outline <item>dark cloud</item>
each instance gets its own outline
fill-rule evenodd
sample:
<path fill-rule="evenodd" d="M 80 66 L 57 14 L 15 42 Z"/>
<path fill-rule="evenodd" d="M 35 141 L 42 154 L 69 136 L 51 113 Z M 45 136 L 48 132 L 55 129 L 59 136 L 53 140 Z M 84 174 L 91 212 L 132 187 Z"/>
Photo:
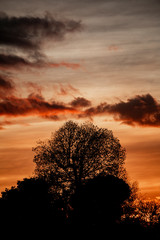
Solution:
<path fill-rule="evenodd" d="M 132 125 L 151 126 L 160 126 L 160 104 L 149 94 L 148 94 L 140 96 L 138 95 L 134 98 L 130 99 L 129 98 L 127 102 L 121 102 L 112 106 L 110 106 L 109 112 L 117 115 L 117 120 L 121 120 L 124 123 Z"/>
<path fill-rule="evenodd" d="M 43 46 L 46 42 L 51 41 L 59 41 L 63 40 L 66 34 L 75 32 L 80 30 L 82 26 L 80 21 L 68 20 L 57 20 L 51 16 L 48 12 L 45 16 L 41 17 L 26 16 L 20 17 L 9 16 L 4 13 L 0 13 L 0 45 L 1 49 L 0 56 L 0 69 L 5 70 L 9 68 L 16 69 L 22 67 L 51 67 L 49 68 L 58 67 L 65 67 L 73 69 L 76 69 L 80 67 L 80 65 L 75 63 L 61 62 L 62 63 L 48 62 L 46 57 L 43 53 Z"/>
<path fill-rule="evenodd" d="M 143 96 L 137 95 L 136 97 L 128 99 L 126 102 L 122 101 L 118 103 L 114 104 L 110 104 L 104 103 L 101 104 L 96 107 L 93 107 L 86 110 L 84 115 L 82 116 L 87 116 L 92 117 L 98 115 L 109 115 L 107 114 L 113 115 L 114 119 L 118 121 L 120 121 L 124 124 L 132 125 L 133 126 L 137 125 L 144 126 L 159 127 L 160 125 L 160 104 L 149 94 L 145 94 L 147 95 L 141 95 Z"/>
<path fill-rule="evenodd" d="M 2 14 L 1 12 L 0 17 L 0 44 L 6 46 L 11 46 L 25 50 L 38 50 L 43 42 L 48 39 L 61 40 L 65 35 L 67 33 L 73 32 L 80 29 L 82 24 L 78 21 L 70 20 L 64 20 L 64 21 L 54 19 L 51 15 L 47 14 L 43 17 L 34 17 L 30 16 L 18 17 L 12 17 L 8 16 L 4 13 Z"/>
<path fill-rule="evenodd" d="M 79 107 L 77 108 L 82 107 L 89 107 L 91 104 L 91 102 L 85 98 L 81 97 L 78 97 L 76 98 L 72 101 L 71 101 L 70 105 L 73 107 Z"/>

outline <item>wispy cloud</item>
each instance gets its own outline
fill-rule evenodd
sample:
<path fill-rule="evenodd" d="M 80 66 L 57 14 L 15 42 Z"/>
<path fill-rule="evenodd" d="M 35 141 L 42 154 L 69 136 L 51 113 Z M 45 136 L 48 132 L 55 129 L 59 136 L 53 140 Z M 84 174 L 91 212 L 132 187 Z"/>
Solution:
<path fill-rule="evenodd" d="M 58 63 L 46 63 L 46 66 L 50 67 L 54 67 L 52 68 L 57 67 L 64 67 L 74 69 L 78 69 L 82 66 L 80 64 L 76 63 L 62 62 Z"/>
<path fill-rule="evenodd" d="M 78 89 L 74 87 L 70 84 L 64 84 L 60 83 L 60 84 L 54 86 L 54 90 L 55 90 L 57 95 L 62 96 L 66 96 L 71 95 L 69 96 L 74 96 L 74 94 L 80 94 L 80 93 L 79 89 Z"/>
<path fill-rule="evenodd" d="M 4 130 L 5 128 L 5 126 L 14 124 L 12 122 L 7 120 L 2 120 L 4 121 L 0 121 L 0 130 Z"/>

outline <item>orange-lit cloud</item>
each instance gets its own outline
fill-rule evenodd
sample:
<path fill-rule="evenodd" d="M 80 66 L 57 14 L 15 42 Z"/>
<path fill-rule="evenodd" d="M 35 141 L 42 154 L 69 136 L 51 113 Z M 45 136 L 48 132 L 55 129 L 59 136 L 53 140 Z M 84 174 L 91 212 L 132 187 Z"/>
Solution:
<path fill-rule="evenodd" d="M 19 93 L 13 81 L 3 76 L 0 76 L 0 116 L 6 118 L 6 120 L 2 120 L 0 123 L 0 129 L 3 129 L 5 125 L 13 124 L 8 119 L 9 118 L 35 116 L 36 116 L 56 121 L 63 120 L 68 116 L 73 116 L 77 117 L 77 115 L 84 113 L 78 108 L 80 107 L 89 106 L 89 100 L 82 98 L 75 98 L 72 102 L 68 103 L 60 102 L 56 102 L 52 100 L 45 100 L 45 99 L 42 93 L 43 87 L 40 85 L 35 83 L 29 82 L 25 84 L 29 93 L 28 97 L 20 97 L 15 95 L 14 93 Z M 63 84 L 59 84 L 59 88 L 55 90 L 57 90 L 59 95 L 71 95 L 79 93 L 79 89 L 75 88 L 70 84 L 65 85 Z"/>
<path fill-rule="evenodd" d="M 154 98 L 150 94 L 142 95 L 138 95 L 125 101 L 121 101 L 113 104 L 109 104 L 105 102 L 93 107 L 89 107 L 93 104 L 87 98 L 81 97 L 74 97 L 73 94 L 79 93 L 79 90 L 70 85 L 59 84 L 59 88 L 56 89 L 58 95 L 63 95 L 61 96 L 69 95 L 75 98 L 68 103 L 51 101 L 46 101 L 42 94 L 42 87 L 37 84 L 32 83 L 28 83 L 28 87 L 33 90 L 29 94 L 27 98 L 18 97 L 14 95 L 12 91 L 15 87 L 12 81 L 0 75 L 0 116 L 8 117 L 29 116 L 37 116 L 57 121 L 71 116 L 77 118 L 92 118 L 95 116 L 103 116 L 112 115 L 115 121 L 120 121 L 121 123 L 133 126 L 141 126 L 160 127 L 160 103 Z M 4 90 L 8 90 L 8 94 L 4 94 Z M 1 130 L 3 126 L 3 123 L 1 123 Z"/>
<path fill-rule="evenodd" d="M 79 111 L 72 107 L 66 105 L 62 103 L 52 102 L 45 101 L 42 97 L 42 96 L 31 94 L 26 98 L 9 97 L 0 102 L 0 116 L 16 117 L 19 116 L 29 116 L 29 115 L 33 116 L 35 115 L 40 116 L 55 115 L 71 113 L 71 114 L 75 114 L 79 113 Z"/>

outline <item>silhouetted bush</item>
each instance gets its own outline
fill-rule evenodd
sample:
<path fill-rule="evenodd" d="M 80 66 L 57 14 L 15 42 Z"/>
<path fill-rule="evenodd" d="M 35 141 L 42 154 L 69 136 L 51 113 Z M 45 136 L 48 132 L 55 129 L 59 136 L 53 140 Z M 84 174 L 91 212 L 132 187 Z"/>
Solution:
<path fill-rule="evenodd" d="M 13 187 L 10 189 L 6 189 L 5 192 L 2 192 L 2 196 L 0 200 L 0 207 L 1 217 L 3 220 L 3 225 L 8 226 L 24 228 L 31 229 L 31 228 L 38 229 L 44 228 L 48 229 L 52 226 L 53 229 L 60 225 L 64 224 L 65 220 L 65 214 L 62 210 L 63 206 L 59 199 L 54 201 L 54 196 L 49 193 L 49 186 L 47 182 L 41 179 L 35 178 L 29 178 L 31 179 L 26 179 L 17 182 L 17 187 Z"/>
<path fill-rule="evenodd" d="M 130 196 L 130 189 L 127 183 L 125 183 L 122 179 L 109 175 L 105 176 L 98 176 L 93 179 L 88 180 L 85 184 L 79 187 L 76 192 L 72 197 L 70 203 L 73 208 L 72 216 L 72 220 L 75 225 L 82 228 L 85 227 L 104 227 L 106 228 L 110 226 L 119 222 L 122 212 L 121 204 Z"/>

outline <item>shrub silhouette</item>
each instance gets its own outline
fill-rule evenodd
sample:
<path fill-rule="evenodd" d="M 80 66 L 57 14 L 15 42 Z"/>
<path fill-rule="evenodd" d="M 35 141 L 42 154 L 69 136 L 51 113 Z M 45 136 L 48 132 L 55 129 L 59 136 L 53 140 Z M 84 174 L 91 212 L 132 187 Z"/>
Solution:
<path fill-rule="evenodd" d="M 95 227 L 99 228 L 110 226 L 117 223 L 120 219 L 122 212 L 121 206 L 124 201 L 129 198 L 130 194 L 130 188 L 128 184 L 123 180 L 111 175 L 105 176 L 98 176 L 93 179 L 88 180 L 85 184 L 80 187 L 71 198 L 71 202 L 70 203 L 73 208 L 72 216 L 72 220 L 76 227 L 86 228 L 87 227 Z"/>
<path fill-rule="evenodd" d="M 29 229 L 36 228 L 40 229 L 41 227 L 47 229 L 51 226 L 54 228 L 59 225 L 63 225 L 65 221 L 65 216 L 61 209 L 63 204 L 59 201 L 54 201 L 54 196 L 49 193 L 49 186 L 47 182 L 42 179 L 34 178 L 30 178 L 28 179 L 26 178 L 22 181 L 17 181 L 17 187 L 13 187 L 10 189 L 6 189 L 5 192 L 2 192 L 2 196 L 0 200 L 0 208 L 1 216 L 3 220 L 3 225 L 23 228 L 27 227 Z"/>

